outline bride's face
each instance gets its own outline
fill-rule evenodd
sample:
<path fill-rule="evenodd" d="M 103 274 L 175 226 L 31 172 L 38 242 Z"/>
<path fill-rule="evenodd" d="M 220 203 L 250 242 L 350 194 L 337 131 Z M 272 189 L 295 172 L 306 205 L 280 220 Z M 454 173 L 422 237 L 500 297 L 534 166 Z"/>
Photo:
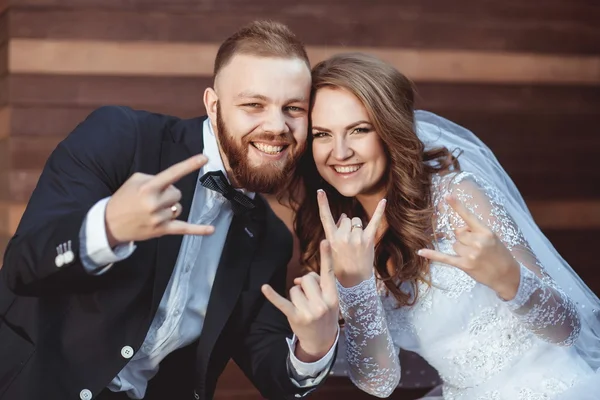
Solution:
<path fill-rule="evenodd" d="M 312 112 L 312 133 L 313 137 L 312 150 L 315 163 L 319 174 L 343 196 L 352 197 L 377 193 L 382 189 L 382 183 L 387 164 L 386 158 L 382 143 L 370 120 L 367 111 L 358 98 L 345 89 L 331 88 L 327 87 L 317 90 Z"/>

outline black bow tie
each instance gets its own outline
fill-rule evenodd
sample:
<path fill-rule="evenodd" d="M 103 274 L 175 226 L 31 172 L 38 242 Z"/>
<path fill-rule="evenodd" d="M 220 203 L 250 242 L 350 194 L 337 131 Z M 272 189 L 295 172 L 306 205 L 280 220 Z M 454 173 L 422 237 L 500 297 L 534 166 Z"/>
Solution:
<path fill-rule="evenodd" d="M 256 206 L 253 200 L 233 188 L 224 175 L 222 171 L 212 171 L 208 172 L 201 177 L 200 180 L 201 185 L 222 195 L 230 201 L 234 214 L 240 215 L 254 209 Z"/>

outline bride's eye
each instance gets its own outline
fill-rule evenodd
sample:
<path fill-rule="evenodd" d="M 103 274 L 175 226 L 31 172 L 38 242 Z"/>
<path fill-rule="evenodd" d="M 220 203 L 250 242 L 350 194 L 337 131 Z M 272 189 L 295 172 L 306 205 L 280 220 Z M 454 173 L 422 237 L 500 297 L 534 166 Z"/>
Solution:
<path fill-rule="evenodd" d="M 353 133 L 368 133 L 372 131 L 372 129 L 371 128 L 363 127 L 358 127 L 353 130 Z"/>
<path fill-rule="evenodd" d="M 312 138 L 319 138 L 326 137 L 328 134 L 324 132 L 313 132 L 312 136 L 314 137 Z"/>

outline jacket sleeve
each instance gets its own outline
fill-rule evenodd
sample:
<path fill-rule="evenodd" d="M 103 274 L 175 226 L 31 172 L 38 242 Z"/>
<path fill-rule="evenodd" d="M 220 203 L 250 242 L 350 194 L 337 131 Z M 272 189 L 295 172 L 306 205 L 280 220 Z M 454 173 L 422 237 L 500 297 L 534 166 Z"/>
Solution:
<path fill-rule="evenodd" d="M 3 267 L 0 271 L 11 290 L 18 295 L 33 296 L 71 292 L 84 291 L 95 277 L 84 270 L 80 255 L 80 233 L 89 210 L 100 200 L 112 195 L 129 176 L 136 148 L 136 125 L 130 110 L 124 107 L 107 106 L 95 110 L 61 142 L 49 157 L 14 236 L 10 240 L 5 253 Z"/>

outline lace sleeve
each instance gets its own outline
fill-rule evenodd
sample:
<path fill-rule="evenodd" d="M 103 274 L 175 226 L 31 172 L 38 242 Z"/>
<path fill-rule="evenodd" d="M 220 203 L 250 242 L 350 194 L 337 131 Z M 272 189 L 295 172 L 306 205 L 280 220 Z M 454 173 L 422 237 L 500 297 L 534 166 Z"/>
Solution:
<path fill-rule="evenodd" d="M 384 309 L 376 287 L 375 277 L 373 275 L 370 279 L 350 288 L 344 288 L 341 284 L 337 284 L 340 300 L 340 310 L 345 321 L 346 353 L 350 378 L 357 387 L 370 394 L 381 398 L 390 396 L 397 386 L 400 379 L 400 365 L 398 351 L 394 345 L 388 328 Z"/>
<path fill-rule="evenodd" d="M 497 235 L 519 263 L 521 267 L 520 283 L 516 297 L 509 301 L 501 300 L 525 326 L 542 340 L 564 346 L 571 346 L 577 338 L 580 330 L 580 321 L 575 305 L 568 296 L 545 271 L 516 224 L 505 208 L 502 193 L 483 180 L 469 173 L 460 173 L 452 179 L 444 194 L 453 193 Z M 464 225 L 464 221 L 444 202 L 442 196 L 437 208 L 441 210 L 440 215 L 446 215 L 445 225 L 448 229 L 443 233 L 454 238 L 453 229 Z"/>

